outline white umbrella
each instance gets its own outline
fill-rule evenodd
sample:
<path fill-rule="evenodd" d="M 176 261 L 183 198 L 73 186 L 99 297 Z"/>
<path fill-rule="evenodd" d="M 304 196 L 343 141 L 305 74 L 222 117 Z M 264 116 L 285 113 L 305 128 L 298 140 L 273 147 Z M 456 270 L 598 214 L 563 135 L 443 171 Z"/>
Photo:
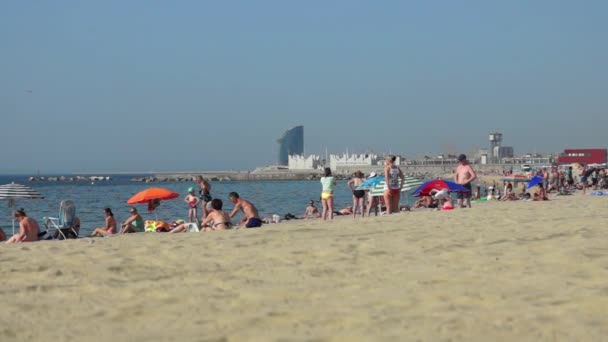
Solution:
<path fill-rule="evenodd" d="M 18 184 L 13 183 L 0 186 L 0 200 L 7 199 L 8 201 L 8 207 L 13 209 L 12 212 L 12 222 L 13 236 L 15 233 L 14 205 L 16 199 L 43 199 L 44 197 L 39 193 L 35 190 L 29 187 Z"/>
<path fill-rule="evenodd" d="M 412 177 L 405 177 L 403 186 L 401 189 L 402 192 L 411 191 L 409 190 L 416 189 L 424 183 L 422 181 L 416 178 Z M 373 196 L 382 196 L 384 193 L 384 189 L 385 181 L 382 181 L 370 188 L 370 194 Z"/>

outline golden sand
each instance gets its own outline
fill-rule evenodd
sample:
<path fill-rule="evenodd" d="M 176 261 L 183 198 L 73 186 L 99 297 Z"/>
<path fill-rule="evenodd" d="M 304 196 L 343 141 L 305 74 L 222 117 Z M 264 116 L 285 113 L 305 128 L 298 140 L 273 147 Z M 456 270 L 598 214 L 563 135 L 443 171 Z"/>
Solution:
<path fill-rule="evenodd" d="M 578 340 L 597 341 L 608 339 L 608 232 L 607 197 L 564 196 L 545 202 L 480 203 L 471 210 L 441 212 L 423 211 L 354 221 L 348 217 L 327 224 L 317 221 L 301 221 L 256 229 L 173 235 L 155 233 L 93 239 L 0 246 L 0 285 L 3 301 L 0 316 L 0 341 L 140 341 L 343 340 L 500 341 Z"/>

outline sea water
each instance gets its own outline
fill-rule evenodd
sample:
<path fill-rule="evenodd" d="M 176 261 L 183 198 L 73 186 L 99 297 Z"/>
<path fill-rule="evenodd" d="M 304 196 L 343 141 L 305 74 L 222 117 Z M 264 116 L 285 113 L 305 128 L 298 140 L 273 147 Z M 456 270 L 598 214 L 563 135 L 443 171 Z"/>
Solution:
<path fill-rule="evenodd" d="M 76 206 L 76 213 L 81 221 L 81 236 L 88 235 L 95 227 L 104 227 L 104 208 L 109 207 L 113 210 L 116 219 L 119 224 L 128 218 L 128 209 L 127 200 L 136 193 L 151 187 L 164 187 L 180 194 L 179 198 L 162 202 L 155 212 L 148 213 L 146 204 L 136 205 L 144 220 L 157 218 L 169 222 L 187 218 L 188 204 L 183 201 L 189 187 L 200 188 L 193 182 L 168 182 L 152 183 L 134 182 L 130 180 L 141 175 L 111 175 L 111 181 L 83 182 L 28 182 L 28 176 L 0 176 L 0 185 L 14 182 L 28 186 L 40 192 L 45 198 L 37 200 L 16 200 L 15 209 L 24 208 L 28 216 L 37 220 L 42 228 L 44 216 L 57 217 L 61 200 L 72 200 Z M 228 194 L 233 191 L 239 193 L 241 198 L 251 201 L 258 209 L 262 218 L 276 214 L 283 217 L 288 213 L 298 216 L 303 215 L 309 200 L 314 199 L 318 209 L 322 209 L 320 201 L 321 186 L 319 181 L 249 181 L 245 182 L 211 182 L 213 198 L 220 198 L 224 203 L 224 211 L 232 211 L 233 205 L 228 199 Z M 335 191 L 335 211 L 352 204 L 352 194 L 345 181 L 338 181 Z M 9 236 L 12 232 L 11 225 L 11 210 L 7 201 L 0 201 L 0 225 Z M 414 199 L 410 195 L 402 196 L 401 203 L 413 204 Z"/>

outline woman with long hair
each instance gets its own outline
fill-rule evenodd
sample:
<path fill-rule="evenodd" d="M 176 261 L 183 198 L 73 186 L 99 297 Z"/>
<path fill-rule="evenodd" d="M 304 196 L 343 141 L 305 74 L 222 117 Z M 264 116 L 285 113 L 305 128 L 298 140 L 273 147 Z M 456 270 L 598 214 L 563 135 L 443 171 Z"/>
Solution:
<path fill-rule="evenodd" d="M 322 189 L 321 198 L 323 206 L 322 215 L 323 220 L 329 219 L 333 220 L 334 215 L 333 211 L 334 207 L 334 195 L 333 190 L 336 183 L 335 179 L 332 175 L 331 169 L 326 167 L 324 170 L 324 176 L 320 180 L 322 185 Z"/>
<path fill-rule="evenodd" d="M 110 208 L 106 208 L 104 209 L 105 221 L 105 227 L 101 228 L 96 228 L 89 237 L 95 237 L 102 236 L 111 235 L 116 233 L 116 221 L 114 217 L 114 215 L 111 209 Z"/>

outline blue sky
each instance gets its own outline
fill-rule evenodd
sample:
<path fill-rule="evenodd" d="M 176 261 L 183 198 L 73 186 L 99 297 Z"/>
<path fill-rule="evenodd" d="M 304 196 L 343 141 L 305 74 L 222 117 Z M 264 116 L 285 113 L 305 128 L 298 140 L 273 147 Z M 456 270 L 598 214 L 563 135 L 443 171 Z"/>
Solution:
<path fill-rule="evenodd" d="M 606 38 L 608 1 L 297 1 L 16 1 L 8 0 L 0 2 L 0 113 L 3 130 L 0 136 L 0 173 L 33 172 L 191 170 L 248 169 L 276 161 L 276 140 L 287 127 L 304 124 L 307 152 L 368 150 L 401 152 L 410 157 L 427 153 L 468 152 L 488 145 L 487 132 L 499 129 L 504 133 L 505 144 L 514 146 L 517 152 L 558 151 L 566 147 L 605 147 L 608 120 L 605 88 L 608 75 Z"/>

